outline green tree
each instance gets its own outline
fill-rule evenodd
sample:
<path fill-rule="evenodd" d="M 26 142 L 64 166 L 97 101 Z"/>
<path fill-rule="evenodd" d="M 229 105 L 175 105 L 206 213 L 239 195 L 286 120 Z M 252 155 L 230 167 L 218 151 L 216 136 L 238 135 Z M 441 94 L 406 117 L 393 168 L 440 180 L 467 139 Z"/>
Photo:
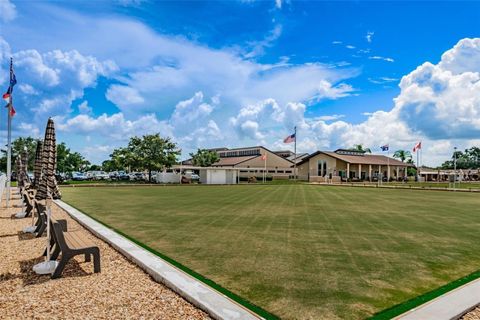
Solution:
<path fill-rule="evenodd" d="M 442 169 L 453 169 L 455 165 L 455 159 L 456 161 L 456 165 L 457 169 L 475 169 L 480 168 L 480 148 L 475 146 L 468 149 L 466 148 L 464 152 L 460 151 L 453 152 L 451 159 L 444 162 L 441 166 Z"/>
<path fill-rule="evenodd" d="M 130 147 L 124 147 L 118 148 L 113 150 L 112 154 L 110 154 L 111 159 L 109 164 L 111 168 L 115 168 L 115 170 L 128 170 L 126 171 L 135 170 L 140 168 L 140 163 L 133 152 Z"/>
<path fill-rule="evenodd" d="M 192 160 L 193 165 L 203 167 L 208 167 L 219 160 L 219 156 L 218 156 L 217 152 L 209 150 L 203 149 L 198 149 L 196 153 L 190 153 Z"/>
<path fill-rule="evenodd" d="M 114 160 L 110 159 L 102 162 L 102 169 L 105 171 L 110 172 L 120 170 L 124 168 L 122 167 L 118 167 L 115 162 Z"/>
<path fill-rule="evenodd" d="M 100 171 L 102 170 L 102 166 L 96 164 L 92 164 L 94 165 L 90 165 L 88 168 L 88 171 Z"/>
<path fill-rule="evenodd" d="M 367 153 L 371 153 L 371 149 L 370 148 L 366 148 L 361 144 L 357 144 L 355 145 L 351 148 L 349 150 L 362 152 Z"/>
<path fill-rule="evenodd" d="M 37 142 L 38 140 L 31 137 L 20 137 L 12 141 L 12 170 L 13 170 L 15 158 L 24 151 L 25 147 L 26 147 L 28 155 L 28 170 L 33 172 L 34 161 Z M 2 157 L 0 160 L 0 171 L 6 172 L 7 162 L 7 148 L 2 149 Z"/>
<path fill-rule="evenodd" d="M 84 158 L 81 154 L 77 152 L 73 152 L 68 148 L 64 142 L 57 144 L 57 171 L 62 173 L 85 170 L 90 164 L 90 162 Z"/>
<path fill-rule="evenodd" d="M 161 170 L 170 167 L 175 164 L 180 153 L 180 151 L 175 143 L 169 138 L 163 138 L 158 134 L 154 134 L 150 135 L 145 135 L 142 137 L 133 137 L 131 138 L 127 148 L 131 152 L 128 154 L 135 163 L 135 168 L 142 168 L 148 170 L 149 176 L 149 181 L 151 181 L 151 174 L 153 170 Z"/>
<path fill-rule="evenodd" d="M 407 161 L 412 159 L 412 155 L 410 151 L 406 150 L 397 150 L 393 155 L 393 157 L 399 159 L 403 162 Z"/>

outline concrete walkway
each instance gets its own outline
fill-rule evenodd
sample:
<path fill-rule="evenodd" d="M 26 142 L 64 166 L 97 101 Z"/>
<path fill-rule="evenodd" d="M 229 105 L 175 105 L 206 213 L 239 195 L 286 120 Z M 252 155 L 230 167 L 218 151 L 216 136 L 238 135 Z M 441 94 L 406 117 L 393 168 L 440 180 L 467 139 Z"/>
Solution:
<path fill-rule="evenodd" d="M 55 203 L 69 214 L 74 219 L 99 238 L 109 244 L 149 274 L 157 281 L 162 283 L 185 298 L 189 302 L 208 313 L 212 318 L 219 319 L 229 319 L 233 320 L 242 319 L 263 319 L 227 297 L 165 261 L 115 232 L 62 201 L 56 199 Z"/>
<path fill-rule="evenodd" d="M 476 306 L 480 304 L 480 278 L 464 285 L 422 305 L 403 314 L 394 319 L 403 320 L 444 320 L 457 319 Z"/>

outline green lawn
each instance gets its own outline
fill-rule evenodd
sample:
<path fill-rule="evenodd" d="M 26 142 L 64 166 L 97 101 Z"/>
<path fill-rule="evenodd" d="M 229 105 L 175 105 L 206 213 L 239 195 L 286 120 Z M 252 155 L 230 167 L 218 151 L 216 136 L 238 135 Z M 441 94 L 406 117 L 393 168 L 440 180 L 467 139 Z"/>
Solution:
<path fill-rule="evenodd" d="M 243 185 L 239 186 L 203 186 L 62 188 L 65 201 L 209 278 L 244 298 L 283 318 L 290 319 L 307 319 L 364 318 L 384 309 L 436 288 L 480 268 L 480 194 L 428 191 L 316 186 L 312 185 Z"/>

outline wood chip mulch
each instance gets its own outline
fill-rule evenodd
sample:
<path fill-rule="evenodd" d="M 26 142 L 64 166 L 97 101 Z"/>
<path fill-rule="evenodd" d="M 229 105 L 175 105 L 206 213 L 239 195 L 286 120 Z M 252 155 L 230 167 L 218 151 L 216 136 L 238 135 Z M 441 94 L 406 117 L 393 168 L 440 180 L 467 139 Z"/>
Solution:
<path fill-rule="evenodd" d="M 81 256 L 72 259 L 65 269 L 62 278 L 53 280 L 48 276 L 36 275 L 32 269 L 33 265 L 44 260 L 42 256 L 46 242 L 46 237 L 34 238 L 21 232 L 23 228 L 32 224 L 31 218 L 19 219 L 10 219 L 11 215 L 19 211 L 19 208 L 6 208 L 3 200 L 0 212 L 0 319 L 170 319 L 209 319 L 208 315 L 191 304 L 163 285 L 156 282 L 148 275 L 108 245 L 94 236 L 72 219 L 60 208 L 55 206 L 52 211 L 56 219 L 68 219 L 68 230 L 79 230 L 99 246 L 101 254 L 101 273 L 93 274 L 93 263 L 84 262 Z"/>
<path fill-rule="evenodd" d="M 480 320 L 480 307 L 476 307 L 475 309 L 469 312 L 462 317 L 461 320 Z"/>

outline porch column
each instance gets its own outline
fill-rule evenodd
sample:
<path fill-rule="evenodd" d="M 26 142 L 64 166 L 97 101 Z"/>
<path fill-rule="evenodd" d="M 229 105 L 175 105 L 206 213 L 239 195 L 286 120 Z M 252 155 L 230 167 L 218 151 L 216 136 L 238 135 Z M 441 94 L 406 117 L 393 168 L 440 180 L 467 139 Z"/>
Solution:
<path fill-rule="evenodd" d="M 387 165 L 387 183 L 390 179 L 390 167 L 391 166 Z"/>
<path fill-rule="evenodd" d="M 372 180 L 372 166 L 373 165 L 369 164 L 369 177 L 370 183 Z"/>
<path fill-rule="evenodd" d="M 362 168 L 361 164 L 358 164 L 358 178 L 361 179 L 361 168 Z"/>
<path fill-rule="evenodd" d="M 347 161 L 346 177 L 347 181 L 349 179 L 350 173 L 350 165 Z"/>
<path fill-rule="evenodd" d="M 381 170 L 381 165 L 378 165 L 378 172 L 379 176 L 377 176 L 377 179 L 381 179 L 382 181 L 383 177 L 383 174 Z"/>
<path fill-rule="evenodd" d="M 407 168 L 409 167 L 404 167 L 404 178 L 407 178 Z"/>
<path fill-rule="evenodd" d="M 396 169 L 396 180 L 398 180 L 399 176 L 399 166 L 397 166 Z"/>

